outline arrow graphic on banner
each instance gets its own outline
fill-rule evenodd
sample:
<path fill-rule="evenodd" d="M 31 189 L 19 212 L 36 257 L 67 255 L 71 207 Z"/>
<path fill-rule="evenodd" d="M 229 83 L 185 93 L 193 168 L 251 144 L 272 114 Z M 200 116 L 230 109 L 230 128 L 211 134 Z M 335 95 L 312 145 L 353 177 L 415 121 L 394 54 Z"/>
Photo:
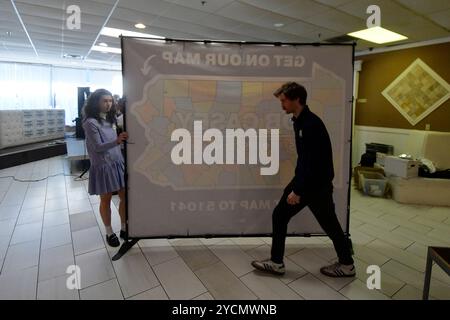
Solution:
<path fill-rule="evenodd" d="M 149 73 L 152 68 L 151 64 L 150 66 L 150 61 L 157 55 L 151 55 L 145 60 L 144 65 L 141 69 L 141 71 L 145 76 L 149 74 Z"/>

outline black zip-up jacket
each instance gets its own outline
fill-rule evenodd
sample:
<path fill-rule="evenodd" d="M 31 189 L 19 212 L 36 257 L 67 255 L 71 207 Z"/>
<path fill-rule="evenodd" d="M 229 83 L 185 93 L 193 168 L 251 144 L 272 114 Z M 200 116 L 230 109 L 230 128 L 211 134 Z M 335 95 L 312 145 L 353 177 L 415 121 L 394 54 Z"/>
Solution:
<path fill-rule="evenodd" d="M 308 194 L 315 191 L 332 188 L 332 182 L 334 175 L 332 149 L 330 139 L 324 123 L 317 115 L 310 111 L 309 107 L 305 106 L 303 110 L 297 118 L 292 118 L 295 135 L 295 139 L 298 158 L 294 177 L 291 183 L 295 194 L 302 196 L 306 193 Z"/>

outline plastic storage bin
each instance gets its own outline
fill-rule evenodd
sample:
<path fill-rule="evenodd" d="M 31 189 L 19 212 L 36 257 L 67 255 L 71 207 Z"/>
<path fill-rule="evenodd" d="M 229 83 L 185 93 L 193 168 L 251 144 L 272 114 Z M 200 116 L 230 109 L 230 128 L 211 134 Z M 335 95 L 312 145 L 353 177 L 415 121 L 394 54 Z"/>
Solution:
<path fill-rule="evenodd" d="M 385 194 L 388 180 L 382 174 L 374 172 L 368 172 L 361 171 L 359 174 L 363 192 L 368 195 L 378 197 L 383 197 Z"/>

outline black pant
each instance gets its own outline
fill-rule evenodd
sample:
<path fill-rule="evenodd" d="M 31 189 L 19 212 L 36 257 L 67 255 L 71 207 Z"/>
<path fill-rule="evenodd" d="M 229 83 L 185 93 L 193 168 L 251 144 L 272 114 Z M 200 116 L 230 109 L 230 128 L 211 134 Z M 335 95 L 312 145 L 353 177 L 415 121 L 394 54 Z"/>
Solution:
<path fill-rule="evenodd" d="M 348 265 L 353 263 L 351 248 L 351 242 L 345 235 L 336 216 L 334 203 L 332 195 L 333 191 L 332 185 L 309 192 L 301 197 L 299 204 L 291 205 L 287 203 L 287 197 L 292 191 L 292 183 L 285 188 L 283 195 L 274 210 L 272 219 L 273 229 L 271 259 L 276 263 L 283 263 L 286 236 L 287 232 L 287 227 L 290 219 L 305 207 L 308 206 L 316 218 L 322 228 L 333 242 L 340 263 Z"/>

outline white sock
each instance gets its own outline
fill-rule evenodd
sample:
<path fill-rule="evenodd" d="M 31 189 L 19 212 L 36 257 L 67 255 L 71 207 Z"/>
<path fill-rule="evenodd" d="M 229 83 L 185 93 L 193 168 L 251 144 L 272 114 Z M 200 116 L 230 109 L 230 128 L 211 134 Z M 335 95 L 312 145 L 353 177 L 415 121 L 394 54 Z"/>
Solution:
<path fill-rule="evenodd" d="M 112 227 L 110 226 L 105 226 L 107 235 L 110 236 L 114 233 Z"/>
<path fill-rule="evenodd" d="M 124 223 L 121 224 L 121 229 L 122 231 L 126 231 L 126 224 Z"/>

